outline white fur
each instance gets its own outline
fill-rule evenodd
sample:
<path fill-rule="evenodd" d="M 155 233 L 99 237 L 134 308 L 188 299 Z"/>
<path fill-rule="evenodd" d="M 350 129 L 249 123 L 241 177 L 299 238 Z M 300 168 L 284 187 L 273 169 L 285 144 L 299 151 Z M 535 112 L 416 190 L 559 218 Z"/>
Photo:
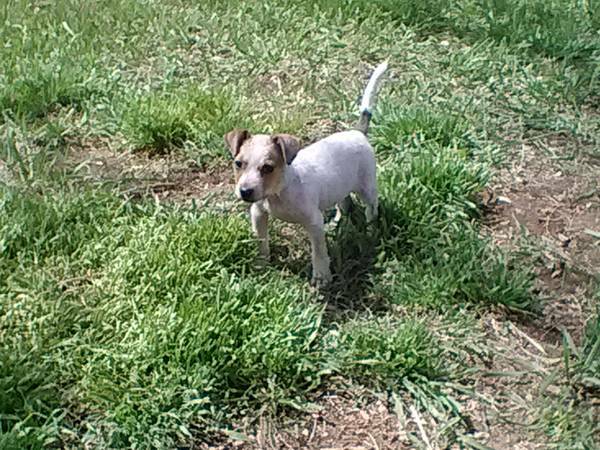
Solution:
<path fill-rule="evenodd" d="M 372 74 L 366 87 L 363 96 L 359 110 L 359 113 L 367 112 L 371 112 L 375 99 L 379 84 L 381 80 L 383 75 L 388 67 L 387 61 L 385 61 L 379 65 Z"/>

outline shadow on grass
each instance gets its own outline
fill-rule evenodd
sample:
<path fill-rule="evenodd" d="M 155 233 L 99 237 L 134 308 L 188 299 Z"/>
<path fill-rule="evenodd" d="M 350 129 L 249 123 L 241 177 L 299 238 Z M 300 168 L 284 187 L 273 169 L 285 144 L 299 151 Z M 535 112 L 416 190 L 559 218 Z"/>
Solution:
<path fill-rule="evenodd" d="M 376 315 L 388 313 L 392 305 L 402 306 L 415 305 L 428 308 L 442 309 L 473 305 L 503 305 L 513 312 L 535 313 L 538 304 L 531 294 L 532 274 L 518 258 L 511 257 L 493 245 L 489 238 L 480 235 L 475 227 L 451 215 L 451 205 L 431 202 L 437 209 L 421 204 L 413 195 L 406 198 L 381 197 L 378 220 L 372 224 L 366 225 L 363 207 L 357 205 L 335 226 L 332 222 L 327 233 L 333 280 L 328 287 L 319 291 L 317 298 L 326 305 L 326 320 L 339 321 L 365 314 Z M 274 246 L 275 266 L 299 277 L 302 283 L 308 283 L 311 275 L 310 248 L 306 237 L 303 233 L 289 239 L 284 248 L 281 244 Z"/>
<path fill-rule="evenodd" d="M 387 259 L 386 252 L 389 245 L 409 251 L 406 239 L 406 220 L 400 207 L 384 198 L 380 198 L 379 217 L 373 224 L 366 224 L 364 205 L 354 202 L 349 213 L 345 214 L 337 225 L 331 220 L 326 224 L 328 247 L 333 278 L 331 283 L 318 291 L 320 300 L 327 305 L 326 316 L 333 320 L 345 316 L 367 312 L 374 314 L 389 312 L 390 300 L 374 287 L 383 262 Z M 306 233 L 300 228 L 288 232 L 284 225 L 284 231 L 280 230 L 272 233 L 273 240 L 271 244 L 272 259 L 271 264 L 275 269 L 288 271 L 301 279 L 303 283 L 310 283 L 312 268 L 310 257 L 310 245 Z M 328 216 L 326 212 L 326 222 L 333 214 L 332 210 Z M 279 237 L 287 234 L 282 243 Z"/>
<path fill-rule="evenodd" d="M 374 287 L 376 276 L 380 272 L 381 259 L 386 257 L 381 251 L 383 242 L 393 240 L 403 240 L 405 234 L 401 232 L 403 220 L 396 221 L 393 226 L 389 226 L 388 218 L 393 217 L 398 218 L 401 213 L 395 205 L 382 198 L 379 207 L 379 219 L 370 224 L 366 223 L 364 207 L 354 202 L 349 214 L 345 216 L 330 234 L 329 247 L 333 277 L 332 284 L 322 291 L 324 299 L 328 305 L 327 311 L 330 318 L 334 319 L 340 315 L 365 312 L 380 314 L 388 312 L 391 304 L 388 298 L 377 293 Z"/>
<path fill-rule="evenodd" d="M 319 300 L 327 305 L 327 311 L 334 316 L 351 312 L 387 310 L 387 304 L 380 298 L 376 298 L 372 295 L 373 287 L 372 279 L 376 269 L 377 250 L 379 246 L 380 234 L 377 223 L 366 225 L 363 205 L 354 204 L 349 212 L 336 225 L 331 219 L 326 224 L 328 249 L 331 262 L 330 266 L 333 278 L 329 285 L 316 291 Z M 301 226 L 286 225 L 272 233 L 271 251 L 272 255 L 271 265 L 278 270 L 283 270 L 298 277 L 301 283 L 309 284 L 312 273 L 312 267 L 310 255 L 310 243 L 307 235 Z M 325 213 L 326 221 L 334 214 L 330 211 Z"/>

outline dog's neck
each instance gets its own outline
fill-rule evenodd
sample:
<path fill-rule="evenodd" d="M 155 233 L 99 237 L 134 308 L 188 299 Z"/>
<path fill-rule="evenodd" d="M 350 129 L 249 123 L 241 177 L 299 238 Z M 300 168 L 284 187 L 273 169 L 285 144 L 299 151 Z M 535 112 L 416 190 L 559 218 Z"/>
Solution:
<path fill-rule="evenodd" d="M 288 222 L 299 223 L 305 223 L 305 218 L 302 208 L 298 208 L 298 205 L 302 203 L 301 199 L 304 194 L 301 185 L 302 181 L 300 176 L 292 166 L 287 166 L 278 191 L 264 198 L 264 205 L 267 211 L 275 217 Z"/>
<path fill-rule="evenodd" d="M 275 201 L 279 201 L 286 192 L 290 187 L 298 182 L 299 177 L 293 165 L 290 164 L 285 166 L 283 170 L 283 175 L 278 187 L 276 191 L 265 198 L 268 200 Z"/>

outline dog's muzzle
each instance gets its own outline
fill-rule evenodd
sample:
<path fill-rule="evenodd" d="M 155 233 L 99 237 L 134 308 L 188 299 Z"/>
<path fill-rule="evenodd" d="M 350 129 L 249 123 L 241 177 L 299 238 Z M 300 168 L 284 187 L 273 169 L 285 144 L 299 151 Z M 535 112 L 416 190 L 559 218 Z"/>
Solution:
<path fill-rule="evenodd" d="M 241 198 L 245 201 L 250 202 L 254 201 L 252 199 L 252 198 L 254 191 L 254 189 L 248 188 L 240 188 L 239 190 Z"/>

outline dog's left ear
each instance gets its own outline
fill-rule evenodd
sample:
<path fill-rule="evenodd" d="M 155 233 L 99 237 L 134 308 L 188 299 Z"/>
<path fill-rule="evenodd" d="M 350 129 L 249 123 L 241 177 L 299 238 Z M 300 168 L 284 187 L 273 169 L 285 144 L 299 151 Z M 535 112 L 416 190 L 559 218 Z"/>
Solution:
<path fill-rule="evenodd" d="M 300 150 L 300 140 L 296 137 L 291 135 L 285 134 L 278 134 L 272 136 L 273 141 L 281 150 L 283 158 L 285 163 L 289 165 L 293 160 L 297 154 Z"/>
<path fill-rule="evenodd" d="M 245 140 L 246 140 L 250 137 L 250 133 L 246 130 L 239 129 L 235 129 L 224 135 L 224 139 L 226 143 L 230 150 L 232 157 L 236 157 L 239 152 L 241 147 Z"/>

